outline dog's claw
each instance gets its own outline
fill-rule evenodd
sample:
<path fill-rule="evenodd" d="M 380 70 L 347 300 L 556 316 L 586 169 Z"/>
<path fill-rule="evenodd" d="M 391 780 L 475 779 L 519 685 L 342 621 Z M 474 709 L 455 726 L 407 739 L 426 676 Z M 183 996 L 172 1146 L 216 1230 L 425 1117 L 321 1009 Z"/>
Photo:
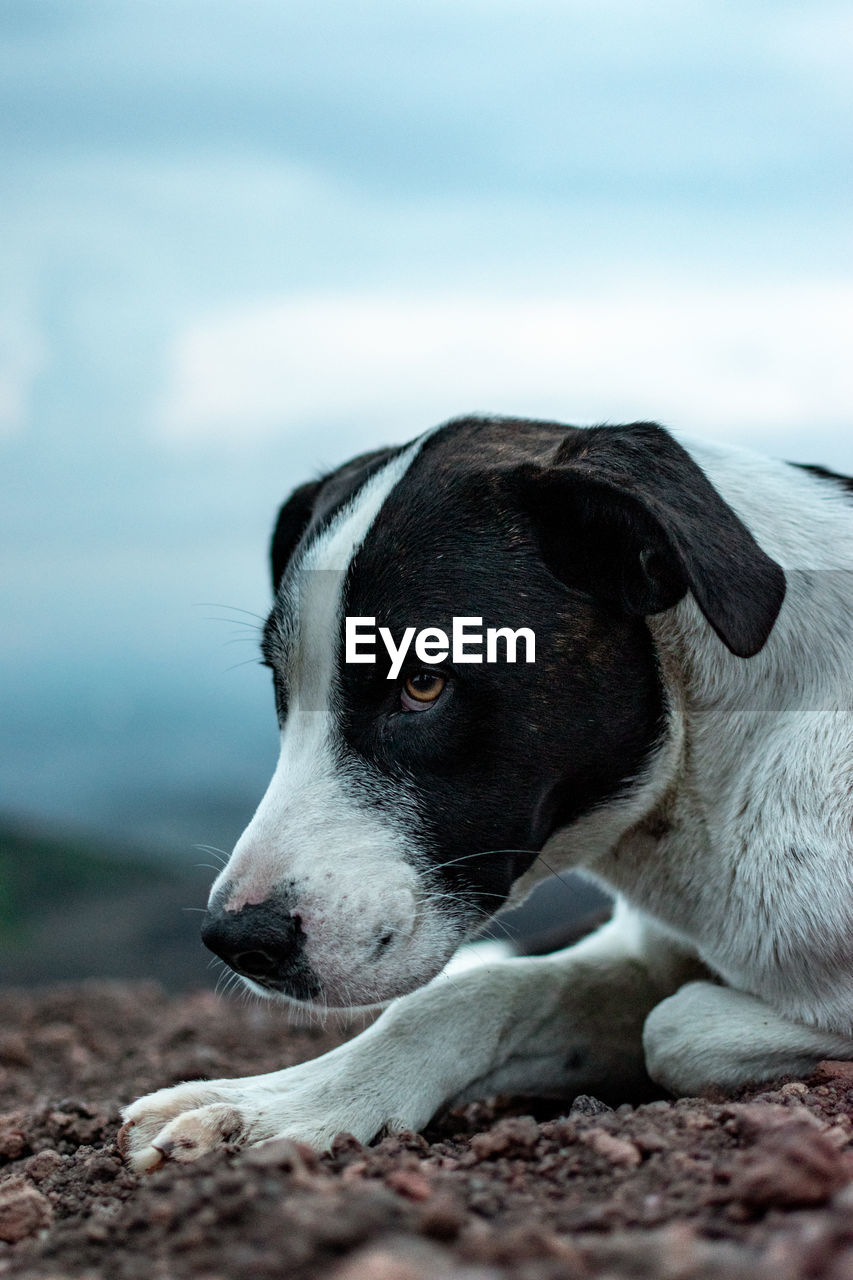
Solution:
<path fill-rule="evenodd" d="M 131 1120 L 127 1120 L 118 1130 L 115 1138 L 116 1146 L 119 1154 L 123 1159 L 127 1159 L 130 1151 L 130 1132 L 135 1125 L 135 1121 Z"/>
<path fill-rule="evenodd" d="M 141 1146 L 134 1142 L 132 1131 L 136 1128 L 136 1120 L 127 1120 L 119 1129 L 116 1135 L 116 1146 L 119 1154 L 126 1163 L 137 1173 L 148 1173 L 159 1167 L 164 1161 L 164 1156 L 157 1148 L 150 1144 Z"/>
<path fill-rule="evenodd" d="M 160 1150 L 154 1146 L 150 1146 L 128 1157 L 128 1162 L 133 1171 L 140 1174 L 145 1174 L 153 1172 L 164 1165 L 166 1158 Z"/>
<path fill-rule="evenodd" d="M 245 1119 L 241 1109 L 210 1090 L 200 1090 L 198 1086 L 188 1087 L 182 1094 L 180 1085 L 177 1090 L 168 1090 L 147 1100 L 149 1106 L 143 1110 L 138 1103 L 125 1112 L 127 1119 L 117 1138 L 117 1144 L 122 1155 L 135 1171 L 145 1173 L 153 1171 L 168 1161 L 181 1162 L 191 1161 L 211 1150 L 231 1142 L 240 1142 L 247 1136 Z"/>

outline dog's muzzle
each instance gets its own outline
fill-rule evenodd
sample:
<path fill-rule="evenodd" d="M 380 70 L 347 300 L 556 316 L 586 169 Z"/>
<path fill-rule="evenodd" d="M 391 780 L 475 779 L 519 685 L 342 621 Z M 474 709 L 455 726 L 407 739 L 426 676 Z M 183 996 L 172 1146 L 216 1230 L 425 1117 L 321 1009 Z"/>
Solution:
<path fill-rule="evenodd" d="M 310 1000 L 319 993 L 319 985 L 304 956 L 304 936 L 298 916 L 294 916 L 284 904 L 265 902 L 258 905 L 249 905 L 235 912 L 218 909 L 209 910 L 202 926 L 201 934 L 204 944 L 240 975 L 265 988 L 302 1000 Z"/>

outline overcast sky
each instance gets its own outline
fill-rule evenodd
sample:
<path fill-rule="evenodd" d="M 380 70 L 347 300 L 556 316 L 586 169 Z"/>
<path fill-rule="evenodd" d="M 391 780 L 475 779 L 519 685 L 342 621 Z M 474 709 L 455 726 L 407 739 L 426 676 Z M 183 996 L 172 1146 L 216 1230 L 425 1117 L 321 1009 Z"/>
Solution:
<path fill-rule="evenodd" d="M 0 693 L 12 708 L 14 785 L 3 805 L 46 806 L 68 780 L 67 742 L 105 740 L 124 771 L 156 769 L 156 733 L 144 768 L 129 742 L 143 706 L 178 707 L 184 723 L 219 699 L 234 707 L 227 734 L 250 733 L 263 696 L 255 672 L 224 674 L 231 657 L 194 605 L 210 600 L 260 612 L 266 604 L 265 543 L 276 505 L 296 482 L 366 446 L 404 439 L 444 417 L 468 410 L 545 414 L 577 423 L 655 417 L 667 425 L 853 471 L 853 209 L 851 203 L 853 12 L 849 4 L 629 0 L 385 0 L 362 3 L 278 0 L 3 0 L 0 15 L 0 566 L 4 579 Z M 58 743 L 52 776 L 44 754 L 49 729 Z M 90 777 L 92 803 L 116 782 Z"/>

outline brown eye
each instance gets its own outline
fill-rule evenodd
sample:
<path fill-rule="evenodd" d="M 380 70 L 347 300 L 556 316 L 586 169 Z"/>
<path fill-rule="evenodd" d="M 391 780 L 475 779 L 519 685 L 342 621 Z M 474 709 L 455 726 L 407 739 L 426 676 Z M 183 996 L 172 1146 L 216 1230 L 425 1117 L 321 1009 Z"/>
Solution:
<path fill-rule="evenodd" d="M 410 676 L 405 680 L 401 694 L 401 701 L 403 706 L 410 710 L 424 710 L 437 700 L 446 685 L 446 678 L 438 672 L 427 670 L 421 670 Z"/>

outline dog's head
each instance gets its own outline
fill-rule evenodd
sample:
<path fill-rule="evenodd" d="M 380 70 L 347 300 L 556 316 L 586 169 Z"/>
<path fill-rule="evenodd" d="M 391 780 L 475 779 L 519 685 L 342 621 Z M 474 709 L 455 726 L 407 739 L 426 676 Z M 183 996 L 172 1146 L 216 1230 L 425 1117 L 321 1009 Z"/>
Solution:
<path fill-rule="evenodd" d="M 499 908 L 551 834 L 630 791 L 639 782 L 666 729 L 665 699 L 647 616 L 669 610 L 689 591 L 721 642 L 737 656 L 751 657 L 766 641 L 784 597 L 784 578 L 682 446 L 654 424 L 582 429 L 515 420 L 469 419 L 448 424 L 405 448 L 370 454 L 295 492 L 280 512 L 271 548 L 275 601 L 264 631 L 263 654 L 273 673 L 282 751 L 270 788 L 212 891 L 204 940 L 256 989 L 341 1007 L 383 1001 L 424 984 L 441 969 L 458 945 Z M 434 635 L 418 656 L 409 629 L 439 628 L 451 636 L 454 618 L 481 619 L 478 630 L 527 628 L 535 634 L 535 660 L 522 650 L 508 663 L 504 638 L 495 641 L 498 661 L 465 661 L 462 653 L 434 661 L 442 646 Z M 346 618 L 374 619 L 397 647 L 409 632 L 407 656 L 393 665 L 384 643 L 374 645 L 375 663 L 346 661 Z M 486 649 L 468 643 L 467 654 L 487 656 Z"/>

